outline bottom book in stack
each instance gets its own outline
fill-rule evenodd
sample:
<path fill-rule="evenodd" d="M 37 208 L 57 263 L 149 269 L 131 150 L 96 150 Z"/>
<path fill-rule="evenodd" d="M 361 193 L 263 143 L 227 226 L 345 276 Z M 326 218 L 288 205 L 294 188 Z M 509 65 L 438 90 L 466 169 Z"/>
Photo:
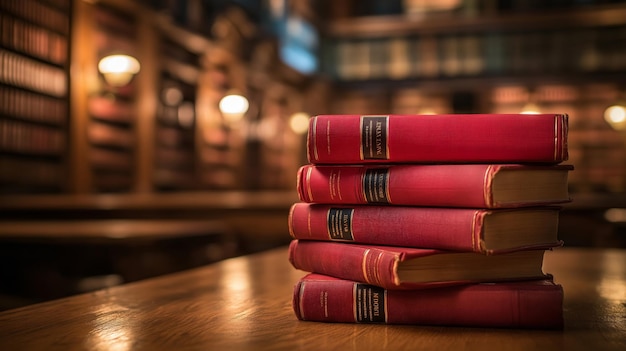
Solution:
<path fill-rule="evenodd" d="M 542 266 L 545 249 L 522 250 L 496 255 L 484 255 L 472 252 L 456 252 L 428 249 L 303 240 L 293 240 L 289 249 L 289 260 L 295 268 L 313 273 L 302 278 L 296 285 L 293 298 L 293 307 L 298 319 L 310 321 L 437 325 L 480 327 L 534 328 L 549 329 L 563 327 L 563 291 L 561 286 L 553 282 L 550 275 L 543 273 Z"/>
<path fill-rule="evenodd" d="M 557 329 L 563 328 L 563 291 L 561 286 L 554 283 L 550 277 L 539 280 L 508 282 L 468 284 L 428 289 L 398 290 L 389 290 L 376 286 L 319 274 L 312 273 L 303 277 L 294 287 L 293 308 L 296 315 L 300 320 L 326 322 L 405 324 L 452 326 L 508 328 Z"/>

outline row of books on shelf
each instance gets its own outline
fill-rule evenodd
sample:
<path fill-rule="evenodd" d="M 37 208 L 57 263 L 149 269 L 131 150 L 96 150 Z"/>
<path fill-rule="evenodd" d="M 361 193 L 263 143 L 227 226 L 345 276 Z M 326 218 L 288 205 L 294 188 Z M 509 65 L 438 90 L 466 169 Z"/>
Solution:
<path fill-rule="evenodd" d="M 122 101 L 116 97 L 117 98 L 109 98 L 102 96 L 93 96 L 89 98 L 88 105 L 88 111 L 92 118 L 120 124 L 132 124 L 135 119 L 135 113 L 134 104 L 126 101 Z"/>
<path fill-rule="evenodd" d="M 195 104 L 190 101 L 182 101 L 181 103 L 175 106 L 168 106 L 161 103 L 157 106 L 157 118 L 161 125 L 181 128 L 188 129 L 188 130 L 193 128 L 195 120 Z"/>
<path fill-rule="evenodd" d="M 568 175 L 574 168 L 567 164 L 567 114 L 510 114 L 450 115 L 400 115 L 366 116 L 351 115 L 315 116 L 310 120 L 307 153 L 309 164 L 302 166 L 296 176 L 299 201 L 292 205 L 288 219 L 289 232 L 292 238 L 288 258 L 294 268 L 307 272 L 295 285 L 292 299 L 294 312 L 299 320 L 325 322 L 410 324 L 452 326 L 556 329 L 563 328 L 563 288 L 550 273 L 542 271 L 545 252 L 564 245 L 558 237 L 558 223 L 561 205 L 571 201 L 568 189 Z"/>
<path fill-rule="evenodd" d="M 136 142 L 134 133 L 132 129 L 122 127 L 115 125 L 99 122 L 94 120 L 89 123 L 87 129 L 87 133 L 89 141 L 94 144 L 114 147 L 124 149 L 132 149 L 135 145 Z"/>
<path fill-rule="evenodd" d="M 95 172 L 92 180 L 93 184 L 92 185 L 94 190 L 109 192 L 127 192 L 132 188 L 134 181 L 133 173 L 125 170 L 111 170 L 106 169 Z"/>
<path fill-rule="evenodd" d="M 89 157 L 92 168 L 99 170 L 108 170 L 127 171 L 133 169 L 134 161 L 134 157 L 133 153 L 126 150 L 121 150 L 95 146 L 91 146 L 89 150 Z"/>
<path fill-rule="evenodd" d="M 58 97 L 63 97 L 67 94 L 68 80 L 68 73 L 62 68 L 41 62 L 4 49 L 0 49 L 0 83 L 17 86 Z"/>
<path fill-rule="evenodd" d="M 51 127 L 22 122 L 8 119 L 0 119 L 0 150 L 29 154 L 46 155 L 59 155 L 66 149 L 66 130 L 55 127 Z"/>
<path fill-rule="evenodd" d="M 464 17 L 487 16 L 496 14 L 517 13 L 542 13 L 546 11 L 566 11 L 572 9 L 588 9 L 597 6 L 620 1 L 590 0 L 570 0 L 548 1 L 508 0 L 490 0 L 476 1 L 472 0 L 458 1 L 438 1 L 407 0 L 403 1 L 367 1 L 339 7 L 343 16 L 373 16 L 406 14 L 420 19 L 432 17 L 449 21 L 450 17 L 444 15 L 453 15 L 460 19 Z"/>
<path fill-rule="evenodd" d="M 63 0 L 48 1 L 28 0 L 5 0 L 0 2 L 0 9 L 4 12 L 12 14 L 29 22 L 37 24 L 51 30 L 65 35 L 69 34 L 70 23 L 69 18 L 69 1 Z"/>
<path fill-rule="evenodd" d="M 68 111 L 67 101 L 61 99 L 35 93 L 12 87 L 4 86 L 0 86 L 0 113 L 18 119 L 54 125 L 64 125 L 67 123 Z"/>
<path fill-rule="evenodd" d="M 566 31 L 562 30 L 540 32 L 506 33 L 492 32 L 481 34 L 424 35 L 420 36 L 362 39 L 336 39 L 325 48 L 324 65 L 331 75 L 344 80 L 390 79 L 472 76 L 491 74 L 542 73 L 551 72 L 606 72 L 626 70 L 626 51 L 623 46 L 613 44 L 626 40 L 626 27 L 593 28 Z"/>
<path fill-rule="evenodd" d="M 38 159 L 36 160 L 3 156 L 0 159 L 0 169 L 3 169 L 0 173 L 0 183 L 20 186 L 35 187 L 54 187 L 61 188 L 64 177 L 64 169 L 61 164 L 54 162 L 43 162 Z"/>
<path fill-rule="evenodd" d="M 60 65 L 67 64 L 68 46 L 68 37 L 53 31 L 23 21 L 16 18 L 12 18 L 0 13 L 0 28 L 2 28 L 2 34 L 0 37 L 0 45 L 7 48 Z"/>

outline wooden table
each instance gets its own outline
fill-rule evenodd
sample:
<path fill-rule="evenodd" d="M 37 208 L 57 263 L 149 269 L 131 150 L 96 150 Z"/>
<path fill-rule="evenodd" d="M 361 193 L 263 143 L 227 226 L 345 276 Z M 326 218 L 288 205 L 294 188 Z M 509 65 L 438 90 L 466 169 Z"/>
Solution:
<path fill-rule="evenodd" d="M 566 326 L 564 331 L 522 330 L 420 326 L 397 326 L 362 324 L 331 324 L 297 321 L 291 309 L 292 286 L 303 273 L 289 266 L 285 247 L 251 256 L 235 258 L 197 269 L 87 294 L 30 306 L 0 313 L 0 350 L 117 350 L 230 350 L 419 350 L 426 349 L 449 350 L 471 349 L 490 350 L 626 350 L 626 250 L 612 250 L 561 248 L 547 254 L 544 269 L 563 285 L 566 293 L 564 308 Z"/>

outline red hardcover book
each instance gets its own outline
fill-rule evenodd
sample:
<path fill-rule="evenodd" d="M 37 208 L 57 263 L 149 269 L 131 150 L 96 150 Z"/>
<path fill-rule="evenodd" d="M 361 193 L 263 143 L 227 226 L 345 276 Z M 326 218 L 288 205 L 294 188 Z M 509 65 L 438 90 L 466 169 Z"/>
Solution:
<path fill-rule="evenodd" d="M 298 319 L 307 321 L 357 323 L 375 323 L 509 328 L 550 329 L 561 329 L 563 325 L 563 288 L 551 279 L 466 285 L 422 290 L 388 290 L 375 286 L 318 274 L 308 274 L 295 285 L 293 296 L 293 309 Z"/>
<path fill-rule="evenodd" d="M 310 163 L 319 164 L 391 163 L 527 163 L 531 162 L 550 163 L 560 163 L 568 158 L 567 145 L 568 116 L 564 114 L 444 114 L 442 115 L 379 115 L 371 116 L 349 115 L 321 115 L 311 118 L 309 127 L 307 155 Z"/>
<path fill-rule="evenodd" d="M 289 232 L 294 239 L 309 240 L 350 242 L 367 244 L 425 248 L 489 254 L 496 254 L 532 248 L 558 247 L 563 243 L 557 239 L 559 211 L 558 207 L 545 207 L 489 210 L 483 209 L 443 208 L 428 208 L 424 207 L 371 205 L 339 206 L 324 204 L 297 203 L 291 206 L 288 221 Z"/>
<path fill-rule="evenodd" d="M 516 164 L 444 164 L 364 165 L 310 165 L 301 166 L 297 174 L 297 190 L 300 200 L 306 202 L 341 204 L 382 204 L 439 207 L 503 208 L 563 203 L 571 201 L 568 189 L 568 174 L 574 167 L 569 165 L 536 166 Z"/>
<path fill-rule="evenodd" d="M 371 245 L 324 241 L 292 240 L 289 249 L 289 260 L 296 269 L 370 284 L 388 289 L 418 289 L 481 282 L 491 282 L 546 278 L 541 268 L 545 250 L 540 249 L 519 251 L 494 255 L 484 255 L 473 252 L 458 252 L 429 249 Z"/>

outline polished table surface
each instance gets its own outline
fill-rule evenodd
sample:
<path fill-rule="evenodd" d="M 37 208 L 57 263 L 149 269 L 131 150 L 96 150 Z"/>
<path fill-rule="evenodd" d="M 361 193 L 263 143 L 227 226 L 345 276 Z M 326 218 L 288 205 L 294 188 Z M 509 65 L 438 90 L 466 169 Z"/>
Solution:
<path fill-rule="evenodd" d="M 86 294 L 29 306 L 0 313 L 0 350 L 110 350 L 114 351 L 145 350 L 417 350 L 427 349 L 448 350 L 472 349 L 491 350 L 626 350 L 626 250 L 569 248 L 563 247 L 547 253 L 543 270 L 554 275 L 555 280 L 563 285 L 565 293 L 564 311 L 565 329 L 556 331 L 446 327 L 436 326 L 401 326 L 362 324 L 336 324 L 298 321 L 290 308 L 293 284 L 305 273 L 294 269 L 288 264 L 286 247 L 248 256 L 230 259 L 205 267 Z"/>

